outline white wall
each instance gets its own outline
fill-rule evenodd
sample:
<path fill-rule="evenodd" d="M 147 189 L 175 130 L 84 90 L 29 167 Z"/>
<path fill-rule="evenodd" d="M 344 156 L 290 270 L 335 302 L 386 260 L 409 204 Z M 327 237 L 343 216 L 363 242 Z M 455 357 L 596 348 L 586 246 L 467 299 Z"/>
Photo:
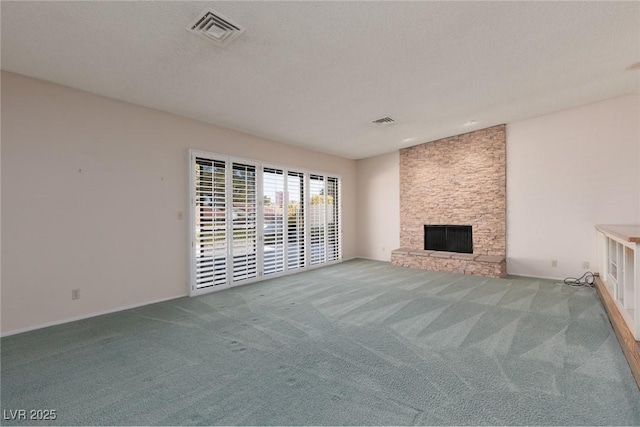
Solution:
<path fill-rule="evenodd" d="M 582 267 L 584 261 L 590 262 L 591 271 L 596 269 L 595 233 L 594 226 L 599 223 L 640 223 L 640 96 L 632 95 L 607 100 L 514 123 L 507 125 L 507 241 L 508 273 L 513 274 L 557 278 L 580 275 L 585 271 Z M 357 255 L 364 257 L 388 261 L 392 250 L 399 246 L 399 152 L 357 161 L 358 192 L 357 233 L 358 238 Z M 551 267 L 551 260 L 558 260 L 558 267 Z"/>
<path fill-rule="evenodd" d="M 186 295 L 188 279 L 188 221 L 176 219 L 179 210 L 188 215 L 187 151 L 191 148 L 340 174 L 343 179 L 344 259 L 355 257 L 356 162 L 275 142 L 177 116 L 125 103 L 2 71 L 2 249 L 1 330 L 3 334 L 111 310 Z M 81 298 L 72 302 L 70 295 L 73 288 L 80 288 Z"/>
<path fill-rule="evenodd" d="M 507 125 L 507 240 L 508 272 L 514 274 L 559 278 L 580 275 L 585 271 L 582 266 L 584 261 L 589 262 L 592 270 L 596 270 L 595 224 L 640 224 L 640 127 L 639 112 L 640 98 L 635 94 L 611 99 Z M 550 266 L 555 258 L 559 262 L 557 267 Z"/>
<path fill-rule="evenodd" d="M 399 151 L 356 162 L 294 147 L 150 109 L 144 108 L 2 71 L 2 133 L 1 164 L 2 208 L 1 332 L 5 333 L 186 294 L 188 269 L 187 248 L 188 224 L 177 219 L 177 211 L 188 212 L 187 187 L 187 148 L 192 148 L 342 174 L 343 180 L 344 259 L 356 256 L 389 261 L 391 251 L 399 246 Z M 558 278 L 582 273 L 583 260 L 595 265 L 595 223 L 640 223 L 640 100 L 637 95 L 620 97 L 507 125 L 507 245 L 509 273 Z M 81 288 L 81 300 L 70 301 L 70 290 Z M 551 259 L 558 260 L 558 268 L 551 268 Z"/>
<path fill-rule="evenodd" d="M 361 257 L 386 261 L 390 261 L 391 251 L 399 247 L 399 150 L 392 153 L 357 161 L 357 207 L 357 254 Z"/>

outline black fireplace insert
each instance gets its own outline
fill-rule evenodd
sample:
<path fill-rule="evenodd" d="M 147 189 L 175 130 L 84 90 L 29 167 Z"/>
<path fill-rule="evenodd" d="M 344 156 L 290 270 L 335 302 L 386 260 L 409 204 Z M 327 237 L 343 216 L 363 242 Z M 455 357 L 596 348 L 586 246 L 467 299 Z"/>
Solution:
<path fill-rule="evenodd" d="M 424 250 L 430 250 L 463 253 L 473 253 L 472 225 L 424 225 Z"/>

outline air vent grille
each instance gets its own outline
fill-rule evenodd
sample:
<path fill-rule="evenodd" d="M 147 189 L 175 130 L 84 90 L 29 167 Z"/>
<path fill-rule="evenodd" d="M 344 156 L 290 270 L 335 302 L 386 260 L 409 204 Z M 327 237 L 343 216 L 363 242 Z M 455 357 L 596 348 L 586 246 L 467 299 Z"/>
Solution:
<path fill-rule="evenodd" d="M 377 126 L 386 126 L 396 123 L 395 119 L 391 118 L 390 116 L 386 116 L 381 118 L 371 121 L 371 123 Z"/>
<path fill-rule="evenodd" d="M 210 40 L 219 46 L 223 47 L 227 45 L 246 30 L 241 26 L 227 18 L 221 14 L 209 9 L 199 15 L 189 26 L 187 30 L 193 33 L 197 34 Z"/>

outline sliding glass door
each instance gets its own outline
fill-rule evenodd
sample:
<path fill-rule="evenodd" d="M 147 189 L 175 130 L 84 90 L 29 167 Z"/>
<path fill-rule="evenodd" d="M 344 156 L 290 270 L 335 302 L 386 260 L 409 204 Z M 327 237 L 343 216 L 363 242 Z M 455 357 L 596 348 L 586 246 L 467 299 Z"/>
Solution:
<path fill-rule="evenodd" d="M 311 173 L 294 168 L 265 165 L 258 162 L 191 150 L 190 155 L 191 215 L 191 277 L 190 294 L 195 295 L 231 286 L 317 266 L 341 260 L 341 194 L 339 177 L 320 173 Z"/>

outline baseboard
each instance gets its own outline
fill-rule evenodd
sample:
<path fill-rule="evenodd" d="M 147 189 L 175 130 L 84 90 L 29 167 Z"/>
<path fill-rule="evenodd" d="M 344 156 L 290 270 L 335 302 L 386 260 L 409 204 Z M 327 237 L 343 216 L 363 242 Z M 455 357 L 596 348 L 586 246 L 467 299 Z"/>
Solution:
<path fill-rule="evenodd" d="M 61 320 L 30 327 L 19 329 L 0 334 L 0 337 L 6 337 L 32 331 L 48 327 L 55 326 L 72 322 L 86 319 L 99 316 L 132 309 L 152 304 L 154 304 L 188 296 L 186 293 L 183 295 L 175 296 L 126 306 L 104 311 L 92 313 L 85 315 Z"/>
<path fill-rule="evenodd" d="M 388 260 L 381 260 L 379 259 L 362 256 L 358 256 L 350 259 L 354 260 L 361 259 L 366 260 L 391 263 L 390 262 L 392 261 Z"/>
<path fill-rule="evenodd" d="M 563 282 L 564 278 L 555 277 L 543 276 L 538 276 L 522 274 L 514 274 L 507 272 L 507 277 L 504 278 L 507 279 L 510 277 L 522 277 L 538 279 L 553 280 Z"/>

